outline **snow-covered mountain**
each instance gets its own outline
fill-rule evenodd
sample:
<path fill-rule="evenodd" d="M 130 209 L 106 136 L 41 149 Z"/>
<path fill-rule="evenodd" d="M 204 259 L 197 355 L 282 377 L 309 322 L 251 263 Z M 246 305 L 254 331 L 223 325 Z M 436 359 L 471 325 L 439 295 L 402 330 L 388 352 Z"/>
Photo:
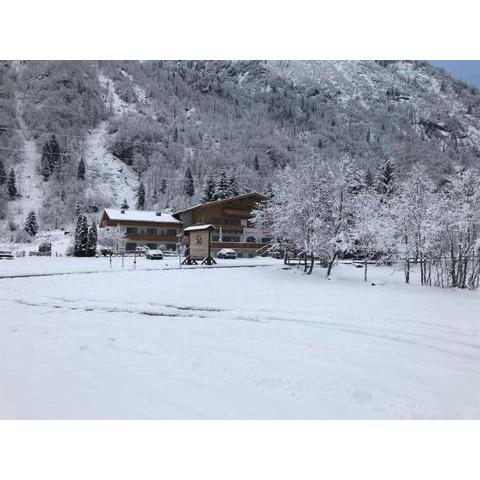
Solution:
<path fill-rule="evenodd" d="M 36 210 L 42 229 L 66 226 L 73 220 L 76 204 L 89 213 L 106 206 L 119 206 L 124 199 L 133 207 L 139 182 L 143 182 L 146 189 L 146 208 L 178 208 L 201 200 L 203 182 L 209 170 L 223 171 L 236 178 L 242 189 L 264 190 L 280 176 L 284 167 L 315 155 L 334 161 L 347 149 L 362 168 L 373 173 L 384 156 L 392 157 L 401 176 L 417 161 L 429 165 L 433 180 L 438 182 L 458 166 L 477 163 L 480 156 L 480 95 L 476 90 L 425 62 L 411 61 L 271 61 L 39 62 L 4 62 L 0 62 L 0 157 L 7 177 L 14 171 L 18 196 L 10 195 L 7 178 L 0 188 L 1 237 L 18 232 L 28 211 Z M 195 191 L 193 198 L 184 192 L 184 178 L 187 167 L 193 172 Z M 48 150 L 53 134 L 59 147 L 58 159 Z M 83 179 L 78 177 L 78 164 L 82 158 L 87 168 Z"/>

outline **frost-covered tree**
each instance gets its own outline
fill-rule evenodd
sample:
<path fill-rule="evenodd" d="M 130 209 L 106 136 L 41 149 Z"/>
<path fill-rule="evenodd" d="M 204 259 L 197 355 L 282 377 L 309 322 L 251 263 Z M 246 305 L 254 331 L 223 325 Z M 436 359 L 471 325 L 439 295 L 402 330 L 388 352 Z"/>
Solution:
<path fill-rule="evenodd" d="M 60 169 L 61 163 L 61 150 L 58 142 L 54 133 L 45 143 L 42 150 L 41 162 L 40 167 L 40 171 L 45 181 L 49 178 L 52 173 L 56 172 Z"/>
<path fill-rule="evenodd" d="M 375 178 L 375 186 L 379 194 L 389 197 L 393 193 L 395 186 L 395 170 L 393 161 L 390 157 L 386 157 L 380 165 L 378 169 L 377 174 Z"/>
<path fill-rule="evenodd" d="M 256 220 L 269 226 L 277 243 L 282 244 L 285 248 L 303 251 L 304 255 L 313 256 L 326 247 L 324 226 L 330 221 L 325 206 L 330 202 L 329 197 L 330 185 L 327 176 L 328 170 L 325 164 L 315 159 L 303 163 L 295 168 L 287 167 L 278 185 L 274 189 L 274 197 L 257 211 Z M 313 268 L 313 261 L 310 267 Z"/>
<path fill-rule="evenodd" d="M 229 184 L 225 171 L 221 171 L 218 175 L 215 184 L 215 190 L 214 197 L 216 200 L 220 199 L 224 199 L 229 197 Z"/>
<path fill-rule="evenodd" d="M 7 190 L 10 200 L 13 200 L 18 197 L 18 191 L 16 185 L 16 178 L 15 173 L 13 168 L 12 168 L 9 175 L 7 183 Z"/>
<path fill-rule="evenodd" d="M 371 188 L 374 184 L 374 179 L 370 168 L 368 166 L 365 173 L 365 178 L 364 182 L 366 187 L 369 188 Z"/>
<path fill-rule="evenodd" d="M 88 247 L 88 224 L 87 219 L 85 215 L 80 215 L 77 220 L 74 239 L 74 245 L 73 252 L 74 256 L 81 257 L 86 256 Z"/>
<path fill-rule="evenodd" d="M 97 245 L 97 229 L 96 225 L 94 221 L 93 220 L 88 230 L 87 241 L 86 252 L 86 256 L 91 257 L 95 256 L 96 255 Z"/>
<path fill-rule="evenodd" d="M 203 194 L 202 201 L 205 202 L 209 202 L 215 199 L 216 185 L 214 176 L 212 171 L 210 171 L 207 175 L 203 190 Z"/>
<path fill-rule="evenodd" d="M 183 187 L 183 192 L 186 196 L 191 197 L 194 195 L 195 191 L 194 185 L 194 181 L 191 169 L 188 167 L 185 172 L 184 182 Z"/>
<path fill-rule="evenodd" d="M 240 194 L 240 187 L 236 178 L 235 175 L 232 174 L 229 179 L 228 181 L 227 196 L 230 197 L 236 196 Z"/>
<path fill-rule="evenodd" d="M 7 177 L 4 164 L 2 160 L 0 158 L 0 187 L 4 185 L 7 179 Z"/>
<path fill-rule="evenodd" d="M 395 224 L 390 207 L 373 188 L 362 190 L 355 198 L 354 209 L 355 221 L 352 229 L 354 241 L 353 251 L 358 258 L 362 258 L 365 262 L 364 267 L 364 280 L 367 281 L 368 277 L 368 262 L 373 259 L 378 259 L 382 258 L 391 260 L 395 252 Z"/>
<path fill-rule="evenodd" d="M 86 171 L 85 164 L 83 157 L 82 157 L 79 162 L 78 164 L 77 171 L 77 179 L 82 181 L 85 180 L 85 175 Z"/>
<path fill-rule="evenodd" d="M 40 172 L 43 177 L 44 181 L 47 181 L 49 178 L 51 173 L 48 152 L 48 148 L 46 143 L 43 148 L 41 159 L 40 170 Z"/>
<path fill-rule="evenodd" d="M 257 153 L 254 158 L 254 170 L 258 172 L 260 171 L 260 164 L 259 159 Z"/>
<path fill-rule="evenodd" d="M 480 173 L 478 169 L 473 168 L 462 170 L 451 178 L 448 187 L 438 195 L 429 213 L 432 224 L 431 244 L 429 254 L 431 262 L 426 267 L 433 270 L 433 283 L 438 285 L 465 288 L 478 288 L 480 278 Z"/>
<path fill-rule="evenodd" d="M 143 183 L 144 182 L 140 182 L 137 192 L 137 209 L 142 210 L 144 209 L 145 205 L 145 187 Z"/>
<path fill-rule="evenodd" d="M 97 244 L 105 247 L 109 247 L 117 251 L 123 251 L 125 247 L 126 241 L 126 234 L 125 230 L 120 227 L 111 227 L 107 228 L 100 228 L 98 232 L 98 237 Z"/>
<path fill-rule="evenodd" d="M 4 219 L 6 214 L 7 208 L 7 194 L 4 188 L 0 188 L 0 219 Z"/>
<path fill-rule="evenodd" d="M 129 205 L 126 199 L 127 198 L 124 198 L 121 204 L 121 207 L 119 207 L 123 210 L 125 210 L 129 209 Z"/>
<path fill-rule="evenodd" d="M 362 186 L 361 175 L 349 155 L 344 155 L 332 166 L 314 157 L 293 168 L 288 167 L 274 191 L 274 197 L 261 212 L 259 219 L 270 225 L 273 233 L 278 242 L 293 246 L 309 257 L 321 256 L 327 268 L 327 276 L 329 276 L 336 260 L 340 256 L 354 251 L 356 238 L 355 227 L 355 203 Z"/>
<path fill-rule="evenodd" d="M 166 193 L 167 187 L 167 182 L 165 178 L 162 178 L 160 184 L 160 188 L 159 190 L 162 195 L 164 195 Z"/>
<path fill-rule="evenodd" d="M 399 186 L 395 195 L 388 203 L 395 221 L 395 230 L 396 250 L 399 256 L 403 260 L 406 284 L 410 282 L 410 267 L 411 261 L 423 261 L 428 252 L 431 236 L 431 210 L 436 202 L 434 193 L 435 186 L 429 177 L 426 168 L 417 164 Z"/>
<path fill-rule="evenodd" d="M 31 236 L 35 236 L 38 232 L 39 228 L 37 221 L 36 215 L 34 211 L 30 211 L 26 218 L 25 222 L 24 229 L 27 234 Z"/>

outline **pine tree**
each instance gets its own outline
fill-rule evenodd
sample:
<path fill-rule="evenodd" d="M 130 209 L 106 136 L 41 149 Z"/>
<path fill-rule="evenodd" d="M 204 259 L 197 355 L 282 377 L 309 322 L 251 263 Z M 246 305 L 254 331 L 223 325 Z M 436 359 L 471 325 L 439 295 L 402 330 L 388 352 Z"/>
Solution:
<path fill-rule="evenodd" d="M 49 161 L 48 144 L 46 143 L 43 147 L 42 153 L 41 160 L 40 172 L 43 177 L 44 181 L 47 181 L 50 175 Z"/>
<path fill-rule="evenodd" d="M 258 172 L 260 171 L 260 165 L 257 153 L 254 158 L 254 170 Z"/>
<path fill-rule="evenodd" d="M 193 196 L 195 191 L 194 186 L 194 181 L 192 173 L 190 168 L 187 168 L 185 174 L 183 190 L 184 194 L 190 197 L 192 197 Z"/>
<path fill-rule="evenodd" d="M 7 183 L 7 189 L 9 196 L 10 200 L 14 200 L 18 195 L 18 192 L 16 186 L 16 182 L 15 173 L 13 169 L 14 168 L 12 168 L 9 175 Z"/>
<path fill-rule="evenodd" d="M 7 177 L 3 161 L 0 158 L 0 186 L 4 185 L 7 179 Z"/>
<path fill-rule="evenodd" d="M 52 173 L 56 172 L 60 169 L 61 163 L 61 150 L 55 135 L 52 135 L 50 139 L 44 144 L 42 151 L 40 171 L 45 181 L 47 181 Z"/>
<path fill-rule="evenodd" d="M 137 207 L 139 210 L 143 210 L 145 205 L 145 188 L 143 182 L 140 182 L 137 193 Z"/>
<path fill-rule="evenodd" d="M 226 175 L 224 171 L 222 171 L 218 176 L 217 181 L 215 187 L 215 191 L 214 198 L 217 199 L 224 199 L 228 197 L 228 187 L 229 189 L 228 181 Z"/>
<path fill-rule="evenodd" d="M 35 236 L 39 229 L 37 221 L 35 212 L 34 211 L 30 211 L 26 218 L 25 223 L 24 229 L 29 235 L 34 236 Z"/>
<path fill-rule="evenodd" d="M 122 210 L 126 210 L 129 209 L 129 205 L 125 197 L 122 202 L 121 207 Z"/>
<path fill-rule="evenodd" d="M 77 220 L 75 232 L 74 247 L 74 256 L 79 257 L 83 257 L 86 255 L 88 242 L 88 224 L 87 219 L 85 215 L 80 215 Z"/>
<path fill-rule="evenodd" d="M 233 174 L 231 176 L 228 182 L 228 197 L 238 196 L 240 192 L 240 188 L 236 178 Z"/>
<path fill-rule="evenodd" d="M 369 167 L 368 167 L 365 174 L 365 180 L 364 182 L 367 188 L 371 188 L 373 185 L 374 181 L 373 176 Z"/>
<path fill-rule="evenodd" d="M 271 182 L 270 184 L 269 182 L 265 191 L 265 196 L 270 199 L 273 199 L 275 195 L 274 192 Z"/>
<path fill-rule="evenodd" d="M 77 170 L 77 179 L 80 180 L 85 180 L 85 171 L 86 173 L 85 165 L 83 157 L 82 157 L 79 162 Z"/>
<path fill-rule="evenodd" d="M 394 175 L 394 165 L 392 160 L 388 156 L 380 166 L 377 174 L 375 180 L 375 187 L 378 193 L 382 195 L 389 196 L 393 193 L 395 180 Z"/>
<path fill-rule="evenodd" d="M 87 241 L 86 256 L 91 257 L 95 256 L 96 255 L 97 243 L 97 230 L 96 225 L 94 221 L 93 220 L 88 230 L 87 239 Z"/>
<path fill-rule="evenodd" d="M 215 198 L 215 180 L 212 172 L 210 171 L 207 176 L 203 191 L 203 196 L 202 201 L 205 202 L 209 202 L 214 200 Z"/>
<path fill-rule="evenodd" d="M 166 179 L 163 178 L 161 181 L 160 188 L 160 192 L 162 195 L 166 193 L 167 185 Z"/>
<path fill-rule="evenodd" d="M 61 160 L 61 153 L 59 145 L 55 135 L 53 134 L 50 140 L 49 147 L 50 154 L 49 161 L 50 172 L 52 173 L 58 170 L 60 166 Z"/>

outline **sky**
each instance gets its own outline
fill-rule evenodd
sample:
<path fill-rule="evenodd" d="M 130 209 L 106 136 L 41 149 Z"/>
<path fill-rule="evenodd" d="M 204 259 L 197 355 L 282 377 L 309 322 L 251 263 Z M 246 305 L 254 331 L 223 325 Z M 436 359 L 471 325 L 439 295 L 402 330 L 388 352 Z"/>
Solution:
<path fill-rule="evenodd" d="M 461 60 L 438 60 L 436 61 L 430 61 L 431 64 L 443 68 L 454 77 L 459 78 L 467 83 L 480 88 L 480 61 L 476 60 L 471 60 L 467 61 Z"/>

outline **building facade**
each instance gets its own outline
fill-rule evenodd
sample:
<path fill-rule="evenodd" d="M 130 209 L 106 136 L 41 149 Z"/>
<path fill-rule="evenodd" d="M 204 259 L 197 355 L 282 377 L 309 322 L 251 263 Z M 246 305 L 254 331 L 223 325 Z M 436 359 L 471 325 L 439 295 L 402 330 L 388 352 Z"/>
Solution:
<path fill-rule="evenodd" d="M 238 256 L 246 258 L 253 257 L 264 249 L 270 243 L 271 238 L 267 232 L 255 226 L 252 221 L 252 213 L 258 203 L 266 201 L 267 197 L 255 192 L 250 193 L 215 201 L 203 203 L 175 213 L 175 217 L 182 221 L 184 227 L 201 224 L 211 224 L 216 227 L 216 231 L 212 233 L 211 252 L 214 257 L 221 248 L 231 248 L 237 251 Z"/>
<path fill-rule="evenodd" d="M 151 211 L 140 211 L 124 209 L 120 210 L 114 209 L 105 209 L 100 220 L 100 228 L 106 228 L 119 227 L 126 236 L 125 250 L 128 252 L 134 252 L 137 247 L 144 246 L 154 249 L 165 248 L 175 252 L 179 237 L 182 231 L 182 221 L 170 214 Z"/>

